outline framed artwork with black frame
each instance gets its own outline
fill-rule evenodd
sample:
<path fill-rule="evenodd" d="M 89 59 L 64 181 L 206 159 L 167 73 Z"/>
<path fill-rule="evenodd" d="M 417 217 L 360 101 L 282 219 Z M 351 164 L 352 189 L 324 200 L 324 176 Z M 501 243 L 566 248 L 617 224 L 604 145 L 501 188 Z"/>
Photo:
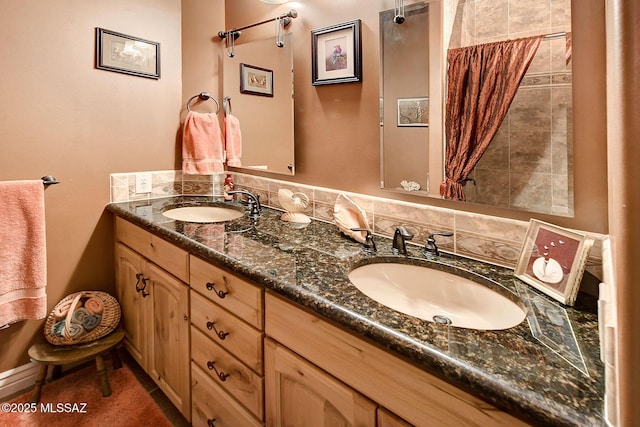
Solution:
<path fill-rule="evenodd" d="M 95 66 L 99 69 L 132 75 L 155 79 L 160 79 L 160 44 L 156 42 L 151 41 L 105 29 L 97 27 L 96 30 L 96 59 Z"/>
<path fill-rule="evenodd" d="M 355 20 L 318 29 L 311 30 L 312 54 L 312 82 L 313 86 L 341 83 L 362 82 L 361 33 L 361 20 Z"/>
<path fill-rule="evenodd" d="M 274 96 L 273 87 L 273 71 L 268 69 L 242 63 L 240 65 L 240 92 L 244 94 L 249 94 L 272 97 Z"/>

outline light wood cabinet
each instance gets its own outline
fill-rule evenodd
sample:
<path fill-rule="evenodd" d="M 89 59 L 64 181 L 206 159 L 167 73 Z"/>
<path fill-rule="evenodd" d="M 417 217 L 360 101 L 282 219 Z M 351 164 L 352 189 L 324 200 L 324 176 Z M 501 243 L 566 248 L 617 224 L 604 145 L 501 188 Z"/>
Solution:
<path fill-rule="evenodd" d="M 200 259 L 121 218 L 116 217 L 116 292 L 121 306 L 126 348 L 193 426 L 237 427 L 326 426 L 401 427 L 430 425 L 445 426 L 525 426 L 523 422 L 384 350 L 322 319 L 314 313 L 272 293 L 226 269 Z"/>
<path fill-rule="evenodd" d="M 264 324 L 263 301 L 263 288 L 252 283 L 224 269 L 209 263 L 192 255 L 189 260 L 190 266 L 190 287 L 203 296 L 236 316 L 258 330 L 263 330 Z"/>
<path fill-rule="evenodd" d="M 191 408 L 190 388 L 189 327 L 189 289 L 177 276 L 188 278 L 188 254 L 180 249 L 117 217 L 116 222 L 116 292 L 122 311 L 122 319 L 125 332 L 125 345 L 134 358 L 189 421 Z M 155 262 L 163 262 L 168 259 L 174 260 L 169 265 L 172 270 L 173 275 L 159 267 Z"/>
<path fill-rule="evenodd" d="M 518 419 L 393 355 L 321 319 L 314 314 L 268 293 L 265 297 L 265 331 L 267 335 L 332 376 L 403 419 L 407 423 L 420 426 L 434 425 L 441 426 L 522 426 L 527 425 Z M 267 390 L 273 390 L 273 376 L 266 367 Z M 267 415 L 275 410 L 267 405 Z"/>
<path fill-rule="evenodd" d="M 259 375 L 263 375 L 263 365 L 262 348 L 263 332 L 252 327 L 219 306 L 211 302 L 196 292 L 191 291 L 191 322 L 197 329 L 205 334 L 211 342 L 216 343 L 227 351 L 231 353 L 248 367 Z"/>
<path fill-rule="evenodd" d="M 388 411 L 383 408 L 379 407 L 377 413 L 378 417 L 376 427 L 412 427 L 412 425 L 402 419 L 394 414 Z"/>
<path fill-rule="evenodd" d="M 192 409 L 195 418 L 197 412 L 198 422 L 215 419 L 215 425 L 262 425 L 264 417 L 263 314 L 263 289 L 225 270 L 191 255 L 190 261 L 191 309 L 191 357 L 193 361 L 192 371 L 197 377 L 192 380 L 192 393 L 194 397 Z M 216 395 L 217 402 L 204 402 L 212 394 Z M 205 390 L 203 376 L 207 379 L 206 383 L 216 387 Z"/>
<path fill-rule="evenodd" d="M 147 286 L 149 302 L 148 313 L 149 327 L 148 361 L 147 372 L 156 382 L 160 388 L 188 420 L 190 416 L 189 339 L 189 302 L 188 287 L 178 280 L 149 262 L 146 272 L 149 278 Z"/>
<path fill-rule="evenodd" d="M 337 427 L 360 426 L 374 427 L 376 422 L 376 404 L 313 365 L 272 340 L 265 339 L 266 393 L 266 427 L 294 426 L 317 427 L 333 426 Z"/>
<path fill-rule="evenodd" d="M 215 381 L 195 363 L 192 363 L 192 425 L 195 427 L 211 427 L 212 424 L 216 427 L 259 427 L 264 425 L 259 421 L 239 403 L 232 397 L 228 394 L 226 390 Z"/>
<path fill-rule="evenodd" d="M 148 352 L 147 341 L 147 318 L 142 295 L 136 289 L 144 267 L 144 259 L 138 253 L 117 242 L 115 249 L 116 291 L 117 298 L 121 307 L 121 321 L 125 334 L 124 345 L 132 356 L 140 366 L 146 369 L 147 365 L 146 357 Z"/>

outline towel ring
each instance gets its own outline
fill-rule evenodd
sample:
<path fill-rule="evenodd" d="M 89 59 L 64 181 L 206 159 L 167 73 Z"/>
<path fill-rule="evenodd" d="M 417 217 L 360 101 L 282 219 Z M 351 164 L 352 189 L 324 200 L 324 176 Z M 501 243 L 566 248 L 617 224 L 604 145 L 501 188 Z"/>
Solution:
<path fill-rule="evenodd" d="M 217 107 L 216 109 L 216 113 L 214 114 L 218 114 L 220 110 L 220 106 L 217 100 L 213 97 L 207 92 L 200 92 L 202 93 L 193 96 L 188 100 L 187 105 L 187 109 L 190 113 L 191 112 L 190 105 L 193 100 L 197 98 L 199 98 L 199 100 L 205 101 L 210 99 L 214 101 Z"/>

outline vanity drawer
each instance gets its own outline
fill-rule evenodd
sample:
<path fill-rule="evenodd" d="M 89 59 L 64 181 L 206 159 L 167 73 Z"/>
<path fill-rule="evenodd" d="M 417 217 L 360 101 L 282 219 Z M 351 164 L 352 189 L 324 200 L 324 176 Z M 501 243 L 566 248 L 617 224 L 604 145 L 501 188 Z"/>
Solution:
<path fill-rule="evenodd" d="M 191 330 L 191 352 L 192 360 L 215 382 L 247 408 L 256 418 L 263 419 L 264 409 L 263 399 L 264 391 L 263 378 L 255 373 L 232 355 L 209 339 L 206 335 L 192 325 Z M 226 375 L 224 381 L 217 375 Z M 215 364 L 210 367 L 211 362 Z"/>
<path fill-rule="evenodd" d="M 258 329 L 263 330 L 263 289 L 229 272 L 200 259 L 194 256 L 190 256 L 190 282 L 191 287 L 210 300 L 224 308 Z"/>
<path fill-rule="evenodd" d="M 192 362 L 192 425 L 195 427 L 209 427 L 209 420 L 215 419 L 215 424 L 220 426 L 255 427 L 259 427 L 263 424 L 254 418 L 247 410 L 228 394 L 196 364 Z"/>
<path fill-rule="evenodd" d="M 222 308 L 192 290 L 191 295 L 191 323 L 216 343 L 234 355 L 258 374 L 263 374 L 262 353 L 262 345 L 263 333 L 250 326 Z"/>
<path fill-rule="evenodd" d="M 183 281 L 185 282 L 189 279 L 188 269 L 189 256 L 187 252 L 137 226 L 125 220 L 120 217 L 116 217 L 115 224 L 115 235 L 116 239 L 137 252 L 154 263 Z"/>

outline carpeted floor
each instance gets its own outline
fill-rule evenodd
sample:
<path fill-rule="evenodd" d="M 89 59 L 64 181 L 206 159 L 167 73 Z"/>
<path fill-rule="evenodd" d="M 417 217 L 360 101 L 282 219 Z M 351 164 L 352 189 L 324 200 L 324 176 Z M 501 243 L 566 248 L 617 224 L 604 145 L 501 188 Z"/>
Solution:
<path fill-rule="evenodd" d="M 125 363 L 121 369 L 114 370 L 108 361 L 107 372 L 113 395 L 103 398 L 95 364 L 88 366 L 43 386 L 40 402 L 34 405 L 30 403 L 31 391 L 2 404 L 0 415 L 0 427 L 31 427 L 36 426 L 59 427 L 81 426 L 86 427 L 122 427 L 147 425 L 156 427 L 173 426 L 158 405 L 144 388 Z"/>

